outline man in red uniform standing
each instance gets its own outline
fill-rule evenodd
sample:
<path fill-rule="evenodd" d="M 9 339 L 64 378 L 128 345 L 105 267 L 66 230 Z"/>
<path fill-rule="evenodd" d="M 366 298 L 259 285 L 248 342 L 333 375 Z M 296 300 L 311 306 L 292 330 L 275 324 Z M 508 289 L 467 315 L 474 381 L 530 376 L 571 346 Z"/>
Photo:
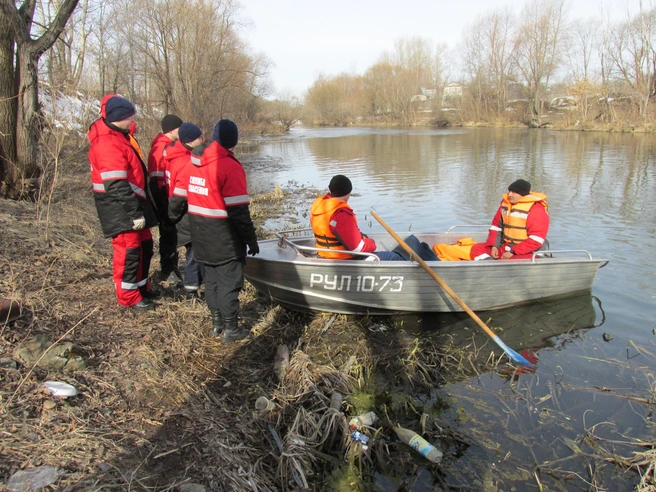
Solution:
<path fill-rule="evenodd" d="M 106 100 L 103 116 L 91 125 L 87 136 L 91 144 L 89 152 L 94 198 L 98 214 L 105 237 L 112 237 L 113 255 L 113 276 L 119 304 L 139 310 L 153 309 L 154 305 L 151 298 L 157 296 L 150 288 L 148 274 L 153 251 L 153 242 L 149 227 L 155 227 L 158 222 L 153 202 L 147 189 L 147 170 L 138 144 L 129 131 L 134 123 L 135 108 L 126 98 L 115 96 Z"/>
<path fill-rule="evenodd" d="M 249 211 L 250 200 L 247 189 L 246 173 L 233 152 L 238 142 L 238 129 L 235 123 L 227 119 L 222 119 L 215 126 L 211 143 L 198 146 L 192 152 L 191 161 L 193 165 L 190 173 L 187 191 L 188 211 L 193 249 L 196 260 L 205 264 L 205 295 L 207 304 L 213 318 L 212 335 L 221 334 L 221 342 L 229 342 L 244 339 L 249 335 L 249 330 L 238 327 L 239 293 L 243 287 L 243 267 L 247 253 L 255 256 L 259 251 L 255 229 Z"/>
<path fill-rule="evenodd" d="M 546 194 L 531 191 L 531 184 L 523 179 L 518 179 L 509 185 L 507 193 L 503 194 L 501 203 L 493 219 L 486 242 L 473 245 L 470 254 L 471 260 L 483 260 L 530 259 L 534 252 L 538 251 L 545 243 L 549 227 L 549 219 Z"/>
<path fill-rule="evenodd" d="M 179 129 L 179 139 L 172 145 L 164 149 L 164 156 L 166 163 L 166 172 L 169 197 L 169 219 L 177 228 L 178 247 L 182 246 L 186 248 L 184 272 L 184 286 L 185 292 L 189 298 L 197 297 L 201 285 L 205 276 L 203 264 L 195 260 L 192 244 L 187 209 L 188 205 L 187 200 L 190 170 L 193 166 L 190 159 L 192 150 L 203 143 L 202 132 L 199 127 L 191 123 L 183 123 Z M 216 320 L 217 328 L 216 336 L 221 333 L 222 327 Z"/>
<path fill-rule="evenodd" d="M 162 132 L 153 139 L 148 157 L 149 188 L 155 201 L 160 221 L 159 229 L 160 275 L 161 279 L 170 283 L 177 285 L 182 282 L 181 276 L 178 266 L 177 237 L 176 228 L 168 219 L 168 196 L 163 155 L 164 148 L 170 145 L 178 139 L 178 130 L 183 122 L 177 115 L 168 114 L 161 119 Z"/>
<path fill-rule="evenodd" d="M 375 253 L 381 260 L 394 261 L 406 260 L 399 254 L 392 251 L 383 251 L 375 252 L 376 244 L 374 240 L 365 236 L 360 230 L 353 210 L 348 204 L 352 189 L 352 184 L 349 178 L 343 175 L 334 175 L 329 184 L 329 193 L 316 199 L 310 209 L 311 214 L 310 221 L 316 240 L 316 247 L 323 250 L 318 252 L 319 257 L 335 259 L 363 259 L 367 256 L 353 255 L 343 252 L 346 251 Z"/>

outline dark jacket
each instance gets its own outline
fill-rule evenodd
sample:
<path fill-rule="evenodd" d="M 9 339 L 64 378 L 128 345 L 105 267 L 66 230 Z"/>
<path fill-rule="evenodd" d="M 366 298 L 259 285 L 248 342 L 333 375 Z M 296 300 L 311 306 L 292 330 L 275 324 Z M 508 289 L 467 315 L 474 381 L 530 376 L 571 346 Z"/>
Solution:
<path fill-rule="evenodd" d="M 192 153 L 191 161 L 193 165 L 190 172 L 187 199 L 192 241 L 196 260 L 211 265 L 220 265 L 236 260 L 243 260 L 246 255 L 246 245 L 257 244 L 255 229 L 250 215 L 246 176 L 242 166 L 231 151 L 225 149 L 216 142 L 195 147 Z"/>
<path fill-rule="evenodd" d="M 147 183 L 148 176 L 146 167 L 141 157 L 137 142 L 127 131 L 123 131 L 99 118 L 91 126 L 87 135 L 90 142 L 89 156 L 95 203 L 105 237 L 112 237 L 120 233 L 133 230 L 133 220 L 143 216 L 146 220 L 146 228 L 154 227 L 159 223 L 152 198 L 148 190 Z"/>

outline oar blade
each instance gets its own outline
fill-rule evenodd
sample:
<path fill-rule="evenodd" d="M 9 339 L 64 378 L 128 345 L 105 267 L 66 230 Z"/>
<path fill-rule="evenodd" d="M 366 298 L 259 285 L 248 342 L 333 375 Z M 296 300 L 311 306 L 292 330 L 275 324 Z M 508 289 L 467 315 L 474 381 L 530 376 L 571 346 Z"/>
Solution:
<path fill-rule="evenodd" d="M 535 367 L 535 365 L 530 362 L 524 357 L 509 347 L 497 336 L 492 339 L 498 346 L 502 348 L 508 357 L 515 362 L 524 366 L 531 367 Z"/>

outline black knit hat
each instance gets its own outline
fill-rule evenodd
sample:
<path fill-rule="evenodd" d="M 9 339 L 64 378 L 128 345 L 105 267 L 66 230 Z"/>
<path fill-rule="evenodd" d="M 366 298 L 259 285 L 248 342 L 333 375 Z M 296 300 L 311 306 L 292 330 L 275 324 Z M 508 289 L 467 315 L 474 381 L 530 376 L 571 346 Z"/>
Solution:
<path fill-rule="evenodd" d="M 180 127 L 183 123 L 182 119 L 176 115 L 172 114 L 168 114 L 163 117 L 161 121 L 162 133 L 168 133 Z"/>
<path fill-rule="evenodd" d="M 234 122 L 228 119 L 222 119 L 214 127 L 212 138 L 216 141 L 223 147 L 228 150 L 236 146 L 238 142 L 238 127 Z"/>
<path fill-rule="evenodd" d="M 197 126 L 191 123 L 184 123 L 179 126 L 178 132 L 178 137 L 181 143 L 186 144 L 192 142 L 202 136 L 202 130 Z"/>
<path fill-rule="evenodd" d="M 105 107 L 105 120 L 110 123 L 115 122 L 122 121 L 134 115 L 136 111 L 135 108 L 131 102 L 124 98 L 116 95 L 108 100 Z"/>
<path fill-rule="evenodd" d="M 352 184 L 349 178 L 343 175 L 335 175 L 331 180 L 329 184 L 329 188 L 330 192 L 333 197 L 342 197 L 348 195 L 353 190 Z"/>
<path fill-rule="evenodd" d="M 525 196 L 529 194 L 531 190 L 531 184 L 527 181 L 523 179 L 518 179 L 509 185 L 508 190 L 516 193 L 520 195 Z"/>

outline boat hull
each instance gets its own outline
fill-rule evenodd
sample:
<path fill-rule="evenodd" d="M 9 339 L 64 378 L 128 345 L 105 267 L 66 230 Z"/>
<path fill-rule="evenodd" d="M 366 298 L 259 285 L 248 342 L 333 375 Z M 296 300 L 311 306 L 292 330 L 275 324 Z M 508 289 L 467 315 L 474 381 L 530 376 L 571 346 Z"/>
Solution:
<path fill-rule="evenodd" d="M 435 281 L 421 266 L 414 262 L 381 262 L 357 260 L 337 261 L 305 256 L 278 239 L 260 242 L 261 255 L 247 259 L 244 271 L 245 278 L 262 294 L 293 309 L 331 312 L 349 314 L 386 314 L 410 312 L 457 312 L 463 310 Z M 498 309 L 542 299 L 551 299 L 589 291 L 602 260 L 563 257 L 559 258 L 541 258 L 536 260 L 459 262 L 427 262 L 431 267 L 472 310 L 481 311 Z M 441 238 L 421 234 L 420 239 L 435 242 Z M 304 244 L 311 244 L 311 240 L 305 240 Z M 382 237 L 377 243 L 384 243 Z"/>

